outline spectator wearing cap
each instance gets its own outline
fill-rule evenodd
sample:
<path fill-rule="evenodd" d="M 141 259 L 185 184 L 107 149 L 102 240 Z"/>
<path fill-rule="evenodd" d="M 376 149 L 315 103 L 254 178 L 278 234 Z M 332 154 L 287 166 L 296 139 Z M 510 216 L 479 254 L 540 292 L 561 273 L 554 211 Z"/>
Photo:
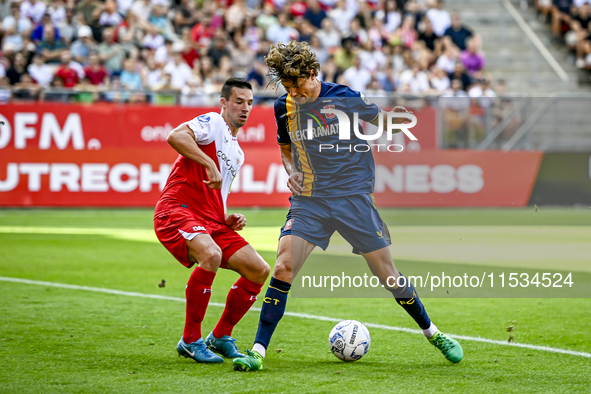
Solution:
<path fill-rule="evenodd" d="M 52 24 L 48 24 L 44 26 L 43 37 L 42 41 L 38 44 L 38 52 L 42 54 L 46 60 L 47 63 L 54 63 L 56 64 L 60 62 L 60 58 L 63 52 L 67 49 L 66 44 L 62 40 L 55 37 L 55 30 Z"/>
<path fill-rule="evenodd" d="M 164 74 L 170 74 L 171 78 L 170 85 L 175 89 L 180 90 L 186 83 L 189 78 L 192 74 L 192 70 L 184 61 L 182 57 L 182 48 L 176 46 L 173 51 L 173 58 L 163 69 Z"/>
<path fill-rule="evenodd" d="M 426 14 L 427 18 L 431 21 L 433 28 L 434 33 L 439 37 L 443 36 L 445 32 L 451 25 L 451 18 L 448 12 L 443 9 L 443 0 L 435 0 L 433 7 L 428 10 Z"/>
<path fill-rule="evenodd" d="M 12 15 L 6 16 L 2 22 L 2 28 L 4 32 L 4 39 L 3 41 L 4 45 L 10 44 L 14 47 L 14 51 L 20 51 L 23 47 L 23 36 L 28 36 L 33 27 L 33 25 L 30 20 L 22 14 L 19 7 L 16 3 L 12 3 L 11 7 Z"/>
<path fill-rule="evenodd" d="M 98 53 L 93 51 L 89 54 L 88 58 L 89 62 L 88 66 L 84 68 L 84 72 L 86 76 L 89 80 L 91 84 L 96 85 L 108 85 L 108 78 L 109 74 L 107 70 L 100 62 L 99 58 Z"/>
<path fill-rule="evenodd" d="M 28 66 L 27 71 L 38 84 L 44 88 L 48 88 L 50 84 L 53 79 L 53 71 L 52 67 L 46 64 L 44 59 L 41 54 L 35 54 L 33 58 L 33 63 Z"/>
<path fill-rule="evenodd" d="M 125 57 L 125 51 L 121 44 L 114 42 L 114 33 L 112 28 L 107 28 L 103 30 L 103 42 L 98 47 L 98 52 L 100 60 L 111 74 L 117 74 L 121 73 L 123 61 Z"/>
<path fill-rule="evenodd" d="M 83 25 L 78 30 L 78 38 L 72 45 L 70 49 L 72 57 L 78 62 L 82 63 L 86 63 L 88 57 L 91 51 L 96 51 L 97 47 L 92 38 L 92 31 L 89 26 Z"/>
<path fill-rule="evenodd" d="M 455 12 L 451 14 L 451 25 L 445 32 L 445 36 L 449 36 L 452 40 L 455 45 L 462 51 L 466 49 L 466 40 L 474 35 L 473 34 L 472 31 L 463 26 L 461 22 L 461 18 L 459 13 Z"/>
<path fill-rule="evenodd" d="M 43 17 L 46 12 L 47 6 L 44 1 L 38 0 L 26 0 L 21 3 L 20 8 L 22 15 L 30 19 L 35 23 L 40 23 Z"/>

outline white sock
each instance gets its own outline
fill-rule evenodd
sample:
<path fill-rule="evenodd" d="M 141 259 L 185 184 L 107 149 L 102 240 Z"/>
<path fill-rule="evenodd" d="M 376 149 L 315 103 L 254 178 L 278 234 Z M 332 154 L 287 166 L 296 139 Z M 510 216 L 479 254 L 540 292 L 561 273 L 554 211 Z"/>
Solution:
<path fill-rule="evenodd" d="M 431 323 L 428 329 L 422 330 L 426 338 L 428 339 L 432 337 L 437 333 L 438 329 L 432 322 Z"/>
<path fill-rule="evenodd" d="M 255 343 L 252 349 L 252 350 L 257 352 L 264 358 L 266 354 L 266 348 L 260 344 L 259 343 Z"/>

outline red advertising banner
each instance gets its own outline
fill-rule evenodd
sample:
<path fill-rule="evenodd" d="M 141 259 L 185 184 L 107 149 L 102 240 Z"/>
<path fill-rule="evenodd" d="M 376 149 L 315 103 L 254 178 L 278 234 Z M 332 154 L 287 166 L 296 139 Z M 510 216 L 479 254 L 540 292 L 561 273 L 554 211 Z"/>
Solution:
<path fill-rule="evenodd" d="M 28 105 L 3 106 L 0 118 L 5 124 L 0 127 L 0 206 L 154 206 L 164 185 L 177 154 L 165 141 L 168 132 L 177 125 L 194 117 L 217 108 L 173 108 L 95 104 L 91 106 L 54 104 Z M 523 206 L 527 204 L 538 170 L 542 154 L 537 152 L 511 152 L 437 151 L 434 125 L 429 138 L 428 122 L 423 122 L 423 128 L 415 133 L 422 145 L 413 151 L 408 144 L 405 153 L 376 153 L 376 199 L 379 206 L 387 207 L 436 206 Z M 246 162 L 233 184 L 227 204 L 235 206 L 288 206 L 287 176 L 283 168 L 275 138 L 275 123 L 272 108 L 259 107 L 254 109 L 247 125 L 238 136 L 246 156 Z M 416 116 L 420 119 L 436 118 L 434 109 Z"/>
<path fill-rule="evenodd" d="M 524 206 L 528 203 L 537 175 L 543 154 L 539 152 L 523 151 L 511 152 L 489 151 L 449 150 L 414 153 L 405 155 L 393 154 L 375 154 L 376 170 L 375 196 L 378 206 L 387 207 L 447 207 L 454 206 L 475 207 L 490 206 L 501 207 Z"/>

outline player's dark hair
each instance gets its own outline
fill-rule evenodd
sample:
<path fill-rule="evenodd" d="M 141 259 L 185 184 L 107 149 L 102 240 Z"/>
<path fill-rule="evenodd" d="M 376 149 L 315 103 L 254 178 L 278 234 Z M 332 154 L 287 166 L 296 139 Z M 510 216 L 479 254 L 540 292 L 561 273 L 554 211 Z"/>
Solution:
<path fill-rule="evenodd" d="M 271 83 L 277 83 L 283 80 L 296 80 L 299 78 L 309 78 L 312 70 L 318 75 L 320 65 L 314 53 L 307 42 L 292 40 L 287 44 L 279 43 L 271 45 L 269 53 L 264 59 L 266 64 L 269 68 L 269 74 L 272 78 Z"/>
<path fill-rule="evenodd" d="M 230 98 L 233 88 L 237 88 L 253 90 L 252 85 L 244 78 L 233 77 L 226 80 L 221 90 L 221 96 L 227 100 Z"/>

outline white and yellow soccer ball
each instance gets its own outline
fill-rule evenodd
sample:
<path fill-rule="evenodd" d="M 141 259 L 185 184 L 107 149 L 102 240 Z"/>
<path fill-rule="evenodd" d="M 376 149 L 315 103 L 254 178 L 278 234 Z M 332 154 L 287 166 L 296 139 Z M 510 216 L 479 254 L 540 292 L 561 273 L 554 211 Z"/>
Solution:
<path fill-rule="evenodd" d="M 354 361 L 358 360 L 368 352 L 371 342 L 371 338 L 368 330 L 361 322 L 354 320 L 345 320 L 335 325 L 329 335 L 329 343 L 331 350 L 336 357 L 344 361 Z"/>

